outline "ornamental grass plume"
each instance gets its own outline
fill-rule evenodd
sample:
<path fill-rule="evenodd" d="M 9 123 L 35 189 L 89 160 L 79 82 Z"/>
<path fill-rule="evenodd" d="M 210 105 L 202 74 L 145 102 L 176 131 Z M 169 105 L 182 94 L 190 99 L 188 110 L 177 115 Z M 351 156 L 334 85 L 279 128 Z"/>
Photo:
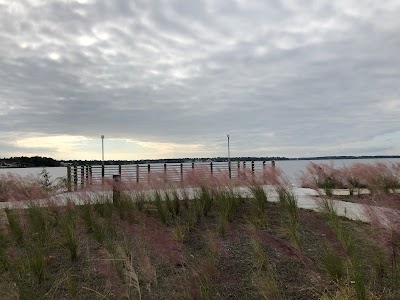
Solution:
<path fill-rule="evenodd" d="M 328 196 L 332 196 L 332 190 L 335 188 L 341 188 L 343 185 L 340 174 L 339 170 L 330 165 L 324 163 L 320 164 L 313 163 L 311 162 L 306 168 L 306 172 L 302 172 L 300 178 L 301 186 L 306 188 L 319 189 L 323 189 Z"/>
<path fill-rule="evenodd" d="M 376 242 L 384 252 L 390 263 L 391 267 L 392 277 L 400 266 L 396 266 L 399 259 L 400 249 L 400 205 L 397 203 L 397 208 L 393 207 L 390 209 L 384 209 L 384 210 L 371 206 L 365 206 L 364 212 L 368 217 L 375 230 L 374 238 Z"/>
<path fill-rule="evenodd" d="M 5 202 L 22 201 L 38 199 L 46 199 L 52 194 L 50 190 L 47 189 L 41 185 L 40 179 L 33 176 L 24 176 L 24 177 L 14 174 L 9 173 L 5 174 L 0 174 L 0 202 Z"/>

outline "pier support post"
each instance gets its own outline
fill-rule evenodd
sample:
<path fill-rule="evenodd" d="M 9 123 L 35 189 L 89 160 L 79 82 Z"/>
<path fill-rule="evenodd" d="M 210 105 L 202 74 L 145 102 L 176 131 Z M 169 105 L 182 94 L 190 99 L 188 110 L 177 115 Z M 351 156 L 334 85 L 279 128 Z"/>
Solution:
<path fill-rule="evenodd" d="M 121 175 L 113 175 L 113 203 L 116 204 L 120 201 L 121 193 L 120 189 Z"/>
<path fill-rule="evenodd" d="M 75 165 L 73 169 L 74 186 L 74 188 L 75 192 L 76 191 L 78 187 L 78 175 L 77 166 Z"/>
<path fill-rule="evenodd" d="M 180 166 L 180 174 L 181 182 L 183 182 L 183 163 L 181 163 Z"/>
<path fill-rule="evenodd" d="M 104 185 L 105 170 L 104 163 L 101 168 L 101 172 L 102 180 L 101 178 L 102 182 L 102 185 Z"/>
<path fill-rule="evenodd" d="M 85 183 L 85 167 L 82 165 L 80 169 L 80 174 L 81 172 L 80 176 L 81 182 L 80 181 L 81 188 L 83 188 Z"/>
<path fill-rule="evenodd" d="M 85 170 L 86 174 L 84 175 L 86 175 L 85 180 L 85 185 L 88 186 L 90 185 L 89 178 L 89 165 L 87 165 L 85 166 L 86 172 Z"/>
<path fill-rule="evenodd" d="M 70 192 L 72 191 L 72 183 L 71 170 L 71 166 L 67 166 L 67 191 Z"/>

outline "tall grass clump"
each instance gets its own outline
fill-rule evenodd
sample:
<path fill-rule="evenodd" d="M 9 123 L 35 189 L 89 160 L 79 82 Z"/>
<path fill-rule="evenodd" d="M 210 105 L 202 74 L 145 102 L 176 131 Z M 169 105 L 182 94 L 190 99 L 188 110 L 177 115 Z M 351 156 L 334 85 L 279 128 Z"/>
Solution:
<path fill-rule="evenodd" d="M 67 272 L 66 270 L 66 281 L 69 293 L 72 299 L 77 299 L 78 293 L 78 289 L 76 280 L 74 278 L 72 273 L 68 270 Z"/>
<path fill-rule="evenodd" d="M 0 174 L 0 202 L 19 201 L 29 201 L 35 199 L 43 199 L 47 198 L 50 194 L 50 190 L 45 189 L 42 185 L 39 178 L 32 176 L 26 176 L 24 177 L 9 173 L 7 174 Z"/>
<path fill-rule="evenodd" d="M 153 195 L 153 200 L 155 204 L 157 211 L 157 215 L 160 221 L 165 224 L 167 223 L 167 219 L 168 215 L 165 205 L 164 205 L 161 192 L 158 190 L 156 190 Z"/>
<path fill-rule="evenodd" d="M 115 208 L 121 219 L 126 220 L 131 223 L 135 222 L 136 216 L 136 212 L 139 210 L 144 210 L 145 197 L 146 196 L 141 193 L 135 193 L 133 196 L 132 193 L 127 192 L 123 192 L 125 193 L 122 193 L 118 202 L 113 204 L 111 203 Z"/>
<path fill-rule="evenodd" d="M 203 217 L 207 216 L 211 210 L 213 206 L 214 200 L 214 192 L 212 187 L 209 187 L 205 185 L 203 185 L 197 190 L 194 202 L 195 213 L 197 220 L 199 220 Z"/>
<path fill-rule="evenodd" d="M 253 285 L 258 291 L 261 296 L 260 300 L 261 299 L 270 300 L 281 300 L 285 299 L 283 292 L 280 286 L 278 281 L 273 273 L 255 273 L 257 274 L 253 274 L 251 280 Z"/>
<path fill-rule="evenodd" d="M 340 174 L 337 169 L 332 166 L 325 164 L 320 164 L 310 163 L 306 168 L 306 172 L 302 172 L 302 174 L 300 178 L 301 182 L 301 186 L 304 187 L 316 189 L 323 189 L 327 196 L 333 196 L 333 188 L 339 188 L 343 186 Z"/>
<path fill-rule="evenodd" d="M 287 188 L 281 186 L 277 188 L 278 199 L 281 207 L 284 212 L 285 219 L 283 222 L 286 230 L 295 247 L 300 250 L 302 249 L 301 244 L 299 232 L 299 226 L 300 224 L 299 219 L 299 215 L 297 203 L 297 198 L 295 194 Z"/>
<path fill-rule="evenodd" d="M 326 214 L 328 224 L 331 228 L 340 242 L 342 246 L 347 253 L 351 255 L 354 252 L 355 242 L 350 233 L 343 225 L 341 218 L 337 213 L 337 209 L 332 200 L 324 198 L 323 197 L 321 203 L 322 207 L 322 211 Z"/>
<path fill-rule="evenodd" d="M 215 201 L 217 214 L 218 224 L 218 230 L 221 235 L 225 234 L 227 229 L 228 223 L 232 221 L 234 215 L 238 209 L 242 199 L 240 195 L 234 191 L 232 187 L 221 187 L 216 190 L 215 195 Z"/>
<path fill-rule="evenodd" d="M 8 228 L 15 240 L 17 244 L 22 244 L 24 240 L 24 232 L 20 221 L 19 212 L 20 211 L 12 209 L 6 208 L 4 210 L 6 214 L 8 222 Z"/>
<path fill-rule="evenodd" d="M 264 189 L 262 185 L 255 183 L 253 183 L 249 188 L 250 191 L 253 197 L 252 201 L 251 202 L 251 211 L 250 222 L 256 227 L 266 227 L 267 225 L 267 218 L 266 214 L 267 202 L 267 194 Z"/>
<path fill-rule="evenodd" d="M 40 285 L 43 281 L 45 276 L 45 270 L 46 264 L 43 251 L 42 252 L 42 248 L 36 245 L 32 245 L 29 250 L 29 253 L 27 253 L 27 260 L 29 268 L 29 270 L 33 273 L 36 278 L 37 281 Z"/>
<path fill-rule="evenodd" d="M 306 172 L 302 172 L 301 179 L 301 186 L 316 189 L 323 189 L 328 197 L 333 195 L 333 189 L 343 188 L 348 189 L 351 196 L 355 194 L 356 191 L 359 196 L 362 189 L 367 189 L 370 194 L 383 194 L 396 193 L 400 186 L 400 174 L 398 165 L 394 164 L 374 163 L 376 164 L 357 163 L 341 168 L 335 168 L 326 164 L 320 164 L 310 163 L 307 167 Z"/>
<path fill-rule="evenodd" d="M 334 251 L 334 250 L 327 247 L 325 252 L 322 255 L 322 264 L 329 276 L 334 282 L 338 283 L 345 277 L 346 273 L 346 262 L 343 256 L 340 255 Z"/>
<path fill-rule="evenodd" d="M 68 205 L 63 217 L 60 221 L 59 226 L 62 239 L 62 246 L 69 251 L 71 261 L 77 261 L 79 243 L 77 234 L 76 225 L 76 211 L 74 207 L 69 206 Z"/>
<path fill-rule="evenodd" d="M 4 233 L 2 229 L 0 229 L 0 274 L 5 271 L 8 270 L 9 264 L 9 262 L 8 255 L 6 254 L 6 250 L 8 246 L 8 242 Z"/>
<path fill-rule="evenodd" d="M 147 201 L 146 193 L 143 191 L 138 191 L 135 193 L 134 200 L 134 201 L 138 210 L 141 211 L 143 211 L 145 209 L 145 205 Z"/>
<path fill-rule="evenodd" d="M 331 200 L 322 198 L 322 204 L 327 218 L 328 224 L 332 229 L 344 250 L 346 251 L 347 257 L 345 264 L 347 268 L 347 281 L 352 282 L 354 286 L 354 293 L 355 299 L 360 300 L 368 299 L 367 277 L 365 271 L 365 266 L 360 254 L 357 250 L 357 243 L 355 239 L 344 225 L 337 212 L 336 208 Z M 338 280 L 343 278 L 343 265 L 344 263 L 342 258 L 333 254 L 328 254 L 324 259 L 324 264 L 330 276 Z M 344 280 L 341 284 L 347 284 Z"/>
<path fill-rule="evenodd" d="M 86 227 L 89 232 L 92 231 L 93 231 L 95 220 L 94 214 L 93 210 L 92 205 L 88 204 L 84 204 L 84 205 L 79 206 L 79 210 L 81 218 L 82 218 Z"/>
<path fill-rule="evenodd" d="M 263 246 L 259 238 L 256 234 L 253 234 L 251 238 L 251 246 L 253 251 L 254 257 L 254 261 L 255 267 L 259 270 L 265 270 L 269 267 L 269 263 L 268 258 L 263 248 Z"/>
<path fill-rule="evenodd" d="M 113 250 L 113 261 L 119 270 L 122 278 L 125 284 L 126 299 L 132 299 L 131 294 L 133 291 L 134 295 L 133 299 L 142 299 L 142 294 L 140 282 L 138 273 L 135 269 L 134 264 L 133 257 L 127 246 L 124 244 L 116 244 Z"/>
<path fill-rule="evenodd" d="M 251 277 L 251 281 L 253 285 L 257 290 L 261 296 L 261 299 L 267 299 L 265 300 L 274 299 L 279 300 L 284 298 L 282 290 L 276 278 L 276 273 L 273 266 L 270 262 L 262 244 L 258 236 L 256 231 L 253 231 L 251 238 L 251 245 L 253 253 L 255 270 Z"/>
<path fill-rule="evenodd" d="M 47 208 L 38 206 L 38 204 L 31 202 L 28 206 L 26 213 L 27 219 L 30 226 L 32 237 L 37 238 L 37 239 L 43 247 L 50 240 L 50 226 L 47 212 Z"/>
<path fill-rule="evenodd" d="M 97 195 L 94 200 L 93 207 L 94 210 L 97 214 L 99 216 L 102 218 L 111 218 L 113 214 L 114 209 L 114 204 L 111 196 L 105 195 Z M 116 204 L 115 205 L 117 206 L 120 204 L 118 203 Z"/>

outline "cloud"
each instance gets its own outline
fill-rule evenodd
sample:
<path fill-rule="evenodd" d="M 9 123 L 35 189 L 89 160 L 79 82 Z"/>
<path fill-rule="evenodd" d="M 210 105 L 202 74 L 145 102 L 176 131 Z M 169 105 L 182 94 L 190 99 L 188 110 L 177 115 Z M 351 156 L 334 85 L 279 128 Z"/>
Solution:
<path fill-rule="evenodd" d="M 366 4 L 355 1 L 308 1 L 300 5 L 295 0 L 257 2 L 239 1 L 85 1 L 0 1 L 0 134 L 4 136 L 11 133 L 21 136 L 41 136 L 42 140 L 22 140 L 7 142 L 39 155 L 45 152 L 59 158 L 83 155 L 99 156 L 94 144 L 102 133 L 113 140 L 130 140 L 132 147 L 120 152 L 118 146 L 110 152 L 113 156 L 131 159 L 144 155 L 176 157 L 181 156 L 226 155 L 225 133 L 231 133 L 233 155 L 280 155 L 295 156 L 344 153 L 349 154 L 359 153 L 360 147 L 352 144 L 355 140 L 363 145 L 376 141 L 371 153 L 399 152 L 400 146 L 385 141 L 385 146 L 378 145 L 383 135 L 396 132 L 400 97 L 399 17 L 400 5 L 397 1 L 370 1 Z M 0 144 L 0 156 L 15 152 Z M 44 138 L 51 144 L 47 150 L 38 148 Z M 76 143 L 77 136 L 93 142 Z M 142 145 L 153 145 L 141 153 Z"/>

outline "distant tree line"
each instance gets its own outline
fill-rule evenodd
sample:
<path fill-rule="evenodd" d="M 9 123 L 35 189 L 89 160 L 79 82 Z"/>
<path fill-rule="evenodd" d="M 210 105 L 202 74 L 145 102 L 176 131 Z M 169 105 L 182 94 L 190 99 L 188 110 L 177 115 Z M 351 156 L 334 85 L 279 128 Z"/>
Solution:
<path fill-rule="evenodd" d="M 120 165 L 129 164 L 142 164 L 165 163 L 180 163 L 203 162 L 224 162 L 228 161 L 228 157 L 217 157 L 215 158 L 180 158 L 158 159 L 154 159 L 132 160 L 110 160 L 104 161 L 104 165 L 115 165 L 122 164 Z M 282 157 L 233 157 L 229 159 L 233 162 L 236 161 L 260 161 L 283 160 L 288 160 L 288 158 Z M 103 161 L 99 160 L 64 160 L 62 163 L 72 165 L 101 165 Z"/>
<path fill-rule="evenodd" d="M 102 160 L 67 160 L 59 161 L 52 158 L 38 156 L 30 157 L 20 156 L 22 157 L 13 157 L 0 159 L 0 166 L 7 167 L 56 167 L 68 165 L 102 165 Z M 276 160 L 274 161 L 291 160 L 321 160 L 344 159 L 394 158 L 400 158 L 400 155 L 381 155 L 377 156 L 332 156 L 310 157 L 293 158 L 281 157 L 230 157 L 231 162 L 242 161 L 269 161 Z M 218 157 L 214 158 L 183 158 L 161 159 L 131 160 L 110 160 L 104 161 L 105 165 L 131 164 L 166 163 L 179 163 L 202 162 L 224 162 L 228 161 L 228 157 Z"/>
<path fill-rule="evenodd" d="M 7 165 L 13 167 L 57 167 L 61 166 L 61 165 L 60 161 L 55 160 L 52 158 L 38 156 L 30 157 L 20 156 L 22 157 L 16 157 L 6 158 L 0 159 L 0 165 L 7 166 Z"/>

